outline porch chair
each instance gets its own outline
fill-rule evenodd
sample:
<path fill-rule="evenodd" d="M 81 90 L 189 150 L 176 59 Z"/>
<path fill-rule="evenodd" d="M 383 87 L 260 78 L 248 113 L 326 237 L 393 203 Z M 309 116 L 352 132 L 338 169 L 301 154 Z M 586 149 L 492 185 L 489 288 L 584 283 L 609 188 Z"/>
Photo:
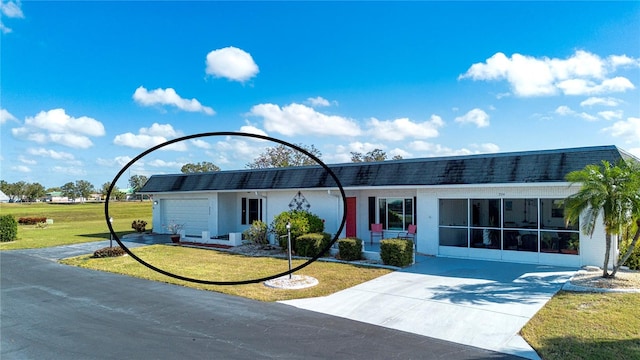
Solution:
<path fill-rule="evenodd" d="M 383 231 L 383 226 L 380 222 L 380 224 L 370 224 L 370 244 L 373 245 L 373 237 L 375 236 L 379 236 L 381 240 L 382 240 L 384 236 Z"/>
<path fill-rule="evenodd" d="M 407 230 L 402 232 L 398 232 L 397 238 L 403 239 L 412 240 L 415 242 L 415 238 L 417 230 L 417 225 L 411 224 L 409 224 Z"/>

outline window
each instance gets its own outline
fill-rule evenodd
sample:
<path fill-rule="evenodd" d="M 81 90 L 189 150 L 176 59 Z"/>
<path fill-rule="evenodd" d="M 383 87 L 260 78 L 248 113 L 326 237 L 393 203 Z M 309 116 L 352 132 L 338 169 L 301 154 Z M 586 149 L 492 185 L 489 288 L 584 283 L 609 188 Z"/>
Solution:
<path fill-rule="evenodd" d="M 414 203 L 413 198 L 379 198 L 378 200 L 379 222 L 382 223 L 385 230 L 392 230 L 403 231 L 407 229 L 409 224 L 414 224 Z"/>
<path fill-rule="evenodd" d="M 262 199 L 242 198 L 241 211 L 241 224 L 251 224 L 257 220 L 262 220 Z"/>
<path fill-rule="evenodd" d="M 541 199 L 533 198 L 513 199 L 439 199 L 439 246 L 466 247 L 518 251 L 552 253 L 579 254 L 579 224 L 565 224 L 563 216 L 564 212 L 564 199 Z"/>
<path fill-rule="evenodd" d="M 439 202 L 439 222 L 440 226 L 439 231 L 439 241 L 441 246 L 468 247 L 468 199 L 441 199 Z"/>
<path fill-rule="evenodd" d="M 494 249 L 501 249 L 501 233 L 499 225 L 501 216 L 500 210 L 501 206 L 501 199 L 471 199 L 471 211 L 470 216 L 472 225 L 471 230 L 471 247 Z"/>

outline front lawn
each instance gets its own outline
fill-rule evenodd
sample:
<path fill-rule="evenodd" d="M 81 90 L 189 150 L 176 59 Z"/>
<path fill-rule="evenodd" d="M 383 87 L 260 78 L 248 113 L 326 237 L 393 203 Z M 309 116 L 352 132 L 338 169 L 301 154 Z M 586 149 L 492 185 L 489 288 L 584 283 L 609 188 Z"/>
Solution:
<path fill-rule="evenodd" d="M 361 267 L 353 265 L 316 261 L 295 274 L 312 276 L 318 280 L 319 284 L 313 287 L 299 290 L 287 290 L 270 288 L 261 283 L 229 286 L 206 285 L 174 279 L 149 269 L 128 256 L 112 258 L 91 258 L 89 254 L 60 261 L 65 264 L 128 275 L 151 280 L 175 284 L 249 298 L 262 301 L 275 301 L 322 296 L 328 295 L 389 273 L 388 269 Z M 261 278 L 284 272 L 288 269 L 288 260 L 266 257 L 252 257 L 211 250 L 198 249 L 186 247 L 161 245 L 152 245 L 131 250 L 146 262 L 171 273 L 197 279 L 213 281 L 238 281 Z M 293 260 L 293 267 L 303 264 L 303 260 Z"/>
<path fill-rule="evenodd" d="M 526 341 L 535 349 L 544 360 L 563 360 L 640 359 L 640 293 L 588 293 L 558 292 L 527 324 L 521 332 Z"/>
<path fill-rule="evenodd" d="M 17 220 L 21 217 L 44 217 L 53 220 L 53 224 L 44 226 L 26 225 L 18 225 L 18 240 L 4 243 L 0 243 L 0 250 L 50 247 L 55 246 L 104 240 L 110 237 L 104 214 L 104 203 L 66 204 L 36 203 L 30 204 L 12 204 L 0 203 L 0 214 L 12 214 Z M 110 202 L 109 214 L 114 218 L 112 225 L 119 236 L 132 232 L 131 224 L 134 219 L 141 219 L 151 222 L 152 202 L 146 201 L 144 202 Z"/>

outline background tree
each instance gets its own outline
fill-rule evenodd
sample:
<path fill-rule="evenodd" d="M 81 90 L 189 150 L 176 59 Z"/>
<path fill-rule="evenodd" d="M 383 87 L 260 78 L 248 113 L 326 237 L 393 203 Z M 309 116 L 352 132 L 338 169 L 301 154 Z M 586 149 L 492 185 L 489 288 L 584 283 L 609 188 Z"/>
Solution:
<path fill-rule="evenodd" d="M 101 186 L 100 193 L 103 199 L 106 199 L 108 192 L 108 191 L 111 186 L 111 181 L 108 181 Z M 112 197 L 113 195 L 113 191 L 114 193 L 117 189 L 116 190 L 115 186 L 112 192 Z"/>
<path fill-rule="evenodd" d="M 28 201 L 32 202 L 35 201 L 40 198 L 44 197 L 45 193 L 45 189 L 41 184 L 37 183 L 30 183 L 25 185 L 24 195 Z"/>
<path fill-rule="evenodd" d="M 181 171 L 183 173 L 194 173 L 209 172 L 213 172 L 220 171 L 220 168 L 211 162 L 204 161 L 197 163 L 188 163 L 182 166 Z"/>
<path fill-rule="evenodd" d="M 61 194 L 66 197 L 73 201 L 74 201 L 77 196 L 75 185 L 73 182 L 66 182 L 61 188 Z"/>
<path fill-rule="evenodd" d="M 126 194 L 118 189 L 119 188 L 115 187 L 112 190 L 110 200 L 114 199 L 120 201 L 120 200 L 124 200 L 126 198 Z M 102 194 L 103 199 L 106 199 L 109 187 L 111 186 L 111 182 L 110 181 L 103 184 L 100 190 L 101 196 Z"/>
<path fill-rule="evenodd" d="M 83 180 L 77 180 L 75 183 L 75 187 L 77 195 L 81 198 L 83 202 L 95 191 L 93 186 L 89 181 Z"/>
<path fill-rule="evenodd" d="M 362 153 L 358 152 L 351 152 L 351 162 L 372 162 L 383 161 L 387 160 L 387 156 L 386 152 L 381 149 L 376 148 L 376 149 L 370 151 L 363 155 Z M 398 160 L 402 159 L 402 155 L 396 155 L 391 159 Z"/>
<path fill-rule="evenodd" d="M 603 278 L 613 277 L 624 261 L 617 263 L 610 275 L 608 271 L 612 240 L 612 235 L 622 234 L 624 230 L 635 223 L 640 225 L 640 170 L 637 164 L 623 161 L 613 166 L 608 161 L 602 161 L 601 165 L 587 165 L 584 169 L 571 172 L 566 176 L 567 181 L 574 183 L 581 183 L 581 189 L 575 194 L 568 197 L 565 203 L 565 217 L 568 222 L 576 222 L 583 215 L 582 229 L 585 234 L 592 236 L 600 216 L 601 216 L 605 230 L 605 248 L 603 272 Z M 625 261 L 633 250 L 640 236 L 639 228 L 626 254 L 621 259 Z"/>
<path fill-rule="evenodd" d="M 245 165 L 249 168 L 253 169 L 272 168 L 296 166 L 317 165 L 315 161 L 303 153 L 284 145 L 280 145 L 273 147 L 269 147 L 252 162 Z M 321 153 L 314 145 L 308 146 L 297 144 L 297 145 L 318 158 L 321 158 Z"/>
<path fill-rule="evenodd" d="M 26 186 L 26 182 L 21 181 L 14 183 L 8 183 L 2 179 L 0 182 L 0 190 L 6 194 L 9 198 L 9 202 L 14 202 L 23 198 Z"/>
<path fill-rule="evenodd" d="M 146 176 L 142 175 L 134 175 L 129 178 L 129 184 L 131 188 L 132 188 L 134 193 L 138 192 L 144 185 L 146 183 L 148 179 Z"/>

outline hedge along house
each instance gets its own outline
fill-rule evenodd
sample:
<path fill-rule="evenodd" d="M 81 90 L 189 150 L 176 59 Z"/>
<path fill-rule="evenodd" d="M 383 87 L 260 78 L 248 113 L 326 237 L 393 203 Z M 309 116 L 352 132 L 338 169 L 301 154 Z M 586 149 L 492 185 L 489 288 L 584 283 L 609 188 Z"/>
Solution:
<path fill-rule="evenodd" d="M 565 181 L 565 174 L 605 160 L 615 163 L 622 159 L 638 159 L 614 146 L 603 146 L 554 150 L 432 158 L 410 159 L 379 162 L 329 165 L 342 184 L 346 194 L 346 225 L 339 237 L 356 236 L 370 243 L 370 224 L 383 223 L 384 237 L 393 237 L 406 230 L 409 224 L 417 224 L 416 240 L 417 252 L 430 255 L 568 266 L 602 265 L 605 243 L 605 231 L 600 223 L 591 237 L 581 234 L 579 224 L 565 225 L 563 199 L 579 190 L 580 184 L 570 184 Z M 164 224 L 175 222 L 184 224 L 184 236 L 201 237 L 203 233 L 220 235 L 243 232 L 255 219 L 270 223 L 280 212 L 295 209 L 307 210 L 324 218 L 326 231 L 337 231 L 343 216 L 343 199 L 333 179 L 321 166 L 294 167 L 151 176 L 140 192 L 154 196 L 153 229 L 162 229 Z"/>

